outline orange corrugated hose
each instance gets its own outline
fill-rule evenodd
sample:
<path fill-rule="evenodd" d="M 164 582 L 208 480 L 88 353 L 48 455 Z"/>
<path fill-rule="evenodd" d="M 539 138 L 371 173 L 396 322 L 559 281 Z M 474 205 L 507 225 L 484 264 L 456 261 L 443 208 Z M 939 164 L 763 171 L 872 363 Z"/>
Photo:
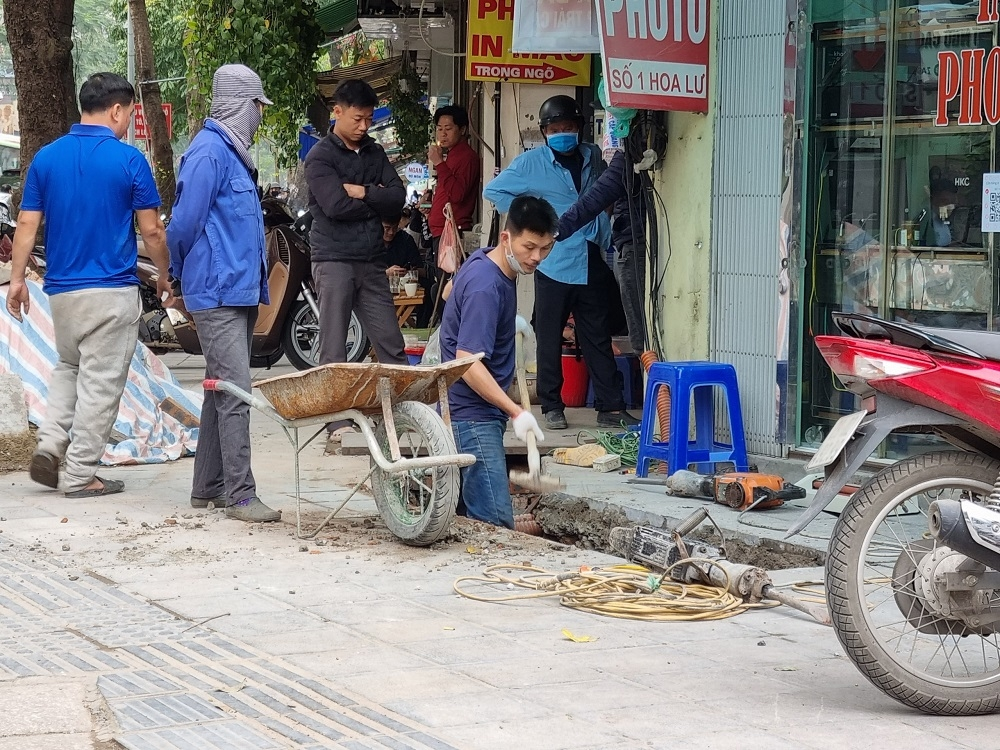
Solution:
<path fill-rule="evenodd" d="M 669 388 L 662 387 L 658 390 L 656 409 L 659 426 L 660 441 L 669 440 L 670 420 L 670 397 Z M 659 361 L 655 352 L 646 351 L 641 354 L 640 360 L 647 375 L 653 364 Z M 666 462 L 660 462 L 660 473 L 668 473 Z"/>

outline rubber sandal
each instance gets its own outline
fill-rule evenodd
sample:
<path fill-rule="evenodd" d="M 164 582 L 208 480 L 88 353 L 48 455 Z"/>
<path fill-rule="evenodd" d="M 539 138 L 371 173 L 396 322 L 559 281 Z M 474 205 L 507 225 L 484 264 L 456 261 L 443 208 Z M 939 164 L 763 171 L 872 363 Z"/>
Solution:
<path fill-rule="evenodd" d="M 33 481 L 37 483 L 53 489 L 57 489 L 59 476 L 59 461 L 56 457 L 46 453 L 38 452 L 32 456 L 30 467 L 30 476 Z"/>
<path fill-rule="evenodd" d="M 65 497 L 73 499 L 91 498 L 120 493 L 124 491 L 125 485 L 123 481 L 117 480 L 105 479 L 95 476 L 95 479 L 102 481 L 103 487 L 95 489 L 86 489 L 65 493 Z"/>

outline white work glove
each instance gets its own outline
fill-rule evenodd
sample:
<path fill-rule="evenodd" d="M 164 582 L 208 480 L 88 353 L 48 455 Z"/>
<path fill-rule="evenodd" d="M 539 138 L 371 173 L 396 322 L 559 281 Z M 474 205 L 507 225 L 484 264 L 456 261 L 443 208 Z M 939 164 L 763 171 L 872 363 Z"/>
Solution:
<path fill-rule="evenodd" d="M 522 411 L 513 421 L 513 427 L 516 437 L 526 443 L 529 432 L 533 432 L 537 442 L 543 442 L 545 438 L 543 433 L 536 419 L 532 413 L 528 411 Z"/>

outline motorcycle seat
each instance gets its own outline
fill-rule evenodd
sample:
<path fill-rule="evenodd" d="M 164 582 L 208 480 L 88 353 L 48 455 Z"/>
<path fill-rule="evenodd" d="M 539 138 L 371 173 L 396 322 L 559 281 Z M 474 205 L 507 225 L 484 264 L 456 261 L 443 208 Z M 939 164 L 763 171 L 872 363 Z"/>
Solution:
<path fill-rule="evenodd" d="M 1000 332 L 972 330 L 929 328 L 920 328 L 925 332 L 959 345 L 971 350 L 990 360 L 1000 361 Z"/>

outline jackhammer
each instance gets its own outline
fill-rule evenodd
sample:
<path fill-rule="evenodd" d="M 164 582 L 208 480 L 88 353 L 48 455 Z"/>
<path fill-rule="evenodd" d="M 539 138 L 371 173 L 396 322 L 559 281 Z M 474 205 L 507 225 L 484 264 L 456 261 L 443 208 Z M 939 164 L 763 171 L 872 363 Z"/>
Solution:
<path fill-rule="evenodd" d="M 770 599 L 807 614 L 821 624 L 831 625 L 828 609 L 811 605 L 775 587 L 767 572 L 763 568 L 731 562 L 727 559 L 724 546 L 716 547 L 701 541 L 683 539 L 711 517 L 706 509 L 698 509 L 671 531 L 645 526 L 612 528 L 609 540 L 610 547 L 630 561 L 668 575 L 671 579 L 680 583 L 713 585 L 752 603 Z M 721 531 L 717 529 L 721 540 Z"/>

